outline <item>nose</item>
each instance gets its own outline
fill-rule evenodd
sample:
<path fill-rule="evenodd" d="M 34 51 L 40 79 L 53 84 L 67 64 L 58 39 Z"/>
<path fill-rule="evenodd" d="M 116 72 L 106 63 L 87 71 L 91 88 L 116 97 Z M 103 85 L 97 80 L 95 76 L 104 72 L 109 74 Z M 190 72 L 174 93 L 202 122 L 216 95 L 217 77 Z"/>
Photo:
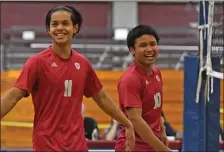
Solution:
<path fill-rule="evenodd" d="M 63 25 L 62 24 L 58 24 L 57 29 L 58 30 L 62 30 L 63 29 Z"/>
<path fill-rule="evenodd" d="M 151 45 L 147 45 L 147 49 L 146 50 L 150 52 L 153 51 L 153 47 Z"/>

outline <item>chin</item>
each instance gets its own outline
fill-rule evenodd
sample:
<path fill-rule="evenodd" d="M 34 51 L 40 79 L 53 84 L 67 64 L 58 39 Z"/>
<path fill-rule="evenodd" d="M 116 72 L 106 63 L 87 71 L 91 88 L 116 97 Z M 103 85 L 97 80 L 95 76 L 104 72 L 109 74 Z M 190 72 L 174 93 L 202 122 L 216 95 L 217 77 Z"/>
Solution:
<path fill-rule="evenodd" d="M 62 45 L 67 44 L 68 41 L 66 40 L 55 40 L 55 43 L 59 45 Z"/>
<path fill-rule="evenodd" d="M 147 65 L 151 65 L 155 63 L 155 60 L 150 60 L 152 61 L 146 61 L 145 64 Z"/>
<path fill-rule="evenodd" d="M 153 63 L 154 65 L 154 62 L 150 62 L 146 61 L 148 62 L 143 62 L 142 65 L 146 67 L 152 66 Z"/>

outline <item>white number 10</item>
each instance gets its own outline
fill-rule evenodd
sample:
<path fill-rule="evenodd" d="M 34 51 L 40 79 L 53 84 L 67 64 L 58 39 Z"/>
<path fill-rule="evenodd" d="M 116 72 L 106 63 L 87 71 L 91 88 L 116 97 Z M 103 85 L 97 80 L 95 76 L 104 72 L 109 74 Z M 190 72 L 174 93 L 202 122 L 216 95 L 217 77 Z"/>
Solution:
<path fill-rule="evenodd" d="M 158 91 L 158 93 L 154 94 L 154 100 L 155 104 L 154 109 L 156 109 L 160 107 L 161 105 L 161 95 Z"/>
<path fill-rule="evenodd" d="M 65 80 L 64 85 L 65 86 L 64 97 L 71 97 L 72 89 L 72 80 Z"/>

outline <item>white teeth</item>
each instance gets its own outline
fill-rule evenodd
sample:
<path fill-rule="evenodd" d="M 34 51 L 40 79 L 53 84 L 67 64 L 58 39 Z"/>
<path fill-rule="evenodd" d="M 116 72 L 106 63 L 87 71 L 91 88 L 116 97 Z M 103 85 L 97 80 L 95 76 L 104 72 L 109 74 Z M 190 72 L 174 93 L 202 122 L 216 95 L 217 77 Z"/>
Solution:
<path fill-rule="evenodd" d="M 153 57 L 155 55 L 146 55 L 146 57 Z"/>
<path fill-rule="evenodd" d="M 64 36 L 64 34 L 57 34 L 57 36 Z"/>

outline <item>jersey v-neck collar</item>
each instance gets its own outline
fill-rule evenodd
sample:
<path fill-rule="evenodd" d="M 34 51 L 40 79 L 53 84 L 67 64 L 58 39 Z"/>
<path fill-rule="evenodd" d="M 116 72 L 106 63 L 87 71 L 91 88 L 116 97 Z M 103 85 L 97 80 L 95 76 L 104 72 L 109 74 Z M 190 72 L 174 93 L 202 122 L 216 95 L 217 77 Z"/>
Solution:
<path fill-rule="evenodd" d="M 71 54 L 69 58 L 68 59 L 64 59 L 58 56 L 53 50 L 51 46 L 49 46 L 49 50 L 52 55 L 58 60 L 63 62 L 67 62 L 71 61 L 73 57 L 75 54 L 74 50 L 72 48 L 71 50 Z"/>
<path fill-rule="evenodd" d="M 142 68 L 137 65 L 135 61 L 134 60 L 133 65 L 134 65 L 136 70 L 139 74 L 144 76 L 147 77 L 153 77 L 155 73 L 152 67 L 152 74 L 148 73 L 150 72 L 145 72 Z"/>

